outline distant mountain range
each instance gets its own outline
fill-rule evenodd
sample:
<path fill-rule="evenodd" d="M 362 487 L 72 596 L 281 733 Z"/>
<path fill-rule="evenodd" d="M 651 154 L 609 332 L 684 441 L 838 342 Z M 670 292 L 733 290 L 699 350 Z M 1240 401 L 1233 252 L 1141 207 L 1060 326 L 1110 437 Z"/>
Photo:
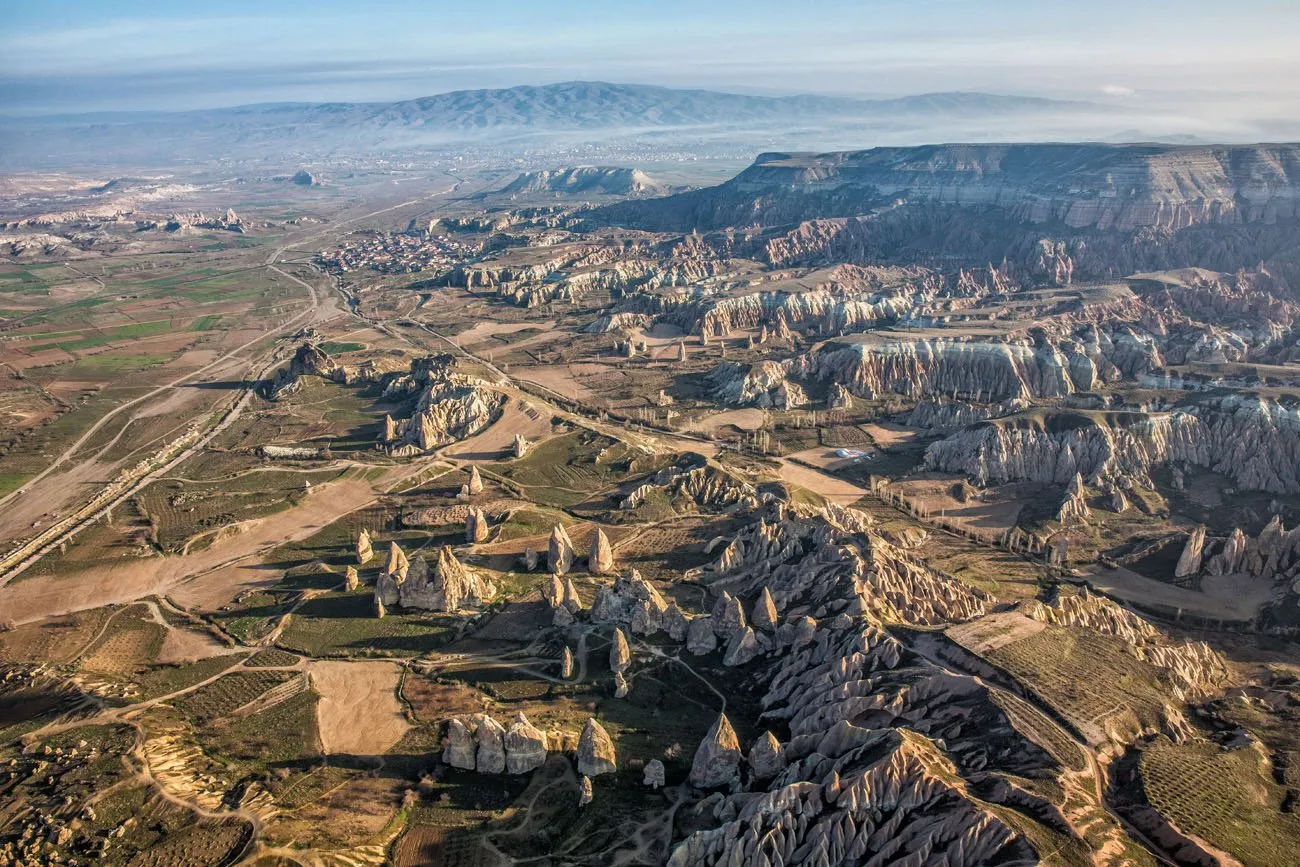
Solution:
<path fill-rule="evenodd" d="M 9 164 L 73 164 L 88 160 L 146 163 L 162 159 L 186 161 L 245 155 L 265 157 L 281 149 L 307 155 L 337 155 L 396 148 L 445 145 L 499 133 L 544 135 L 584 131 L 607 132 L 755 130 L 769 137 L 803 125 L 893 125 L 930 126 L 939 122 L 1020 119 L 1094 112 L 1099 108 L 1088 103 L 980 93 L 938 93 L 892 99 L 855 99 L 820 96 L 771 97 L 604 82 L 570 82 L 550 85 L 461 91 L 390 103 L 268 104 L 176 113 L 136 112 L 0 120 L 0 159 Z"/>

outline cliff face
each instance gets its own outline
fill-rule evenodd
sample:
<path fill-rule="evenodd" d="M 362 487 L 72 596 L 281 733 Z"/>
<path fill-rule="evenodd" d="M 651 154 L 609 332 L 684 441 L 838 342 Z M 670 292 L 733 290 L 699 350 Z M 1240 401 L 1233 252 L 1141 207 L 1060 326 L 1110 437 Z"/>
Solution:
<path fill-rule="evenodd" d="M 790 372 L 796 376 L 841 383 L 854 394 L 870 397 L 889 391 L 915 397 L 942 394 L 980 395 L 992 400 L 1035 397 L 1058 397 L 1091 387 L 1095 372 L 1085 356 L 1069 357 L 1052 347 L 1042 348 L 1005 343 L 943 339 L 922 339 L 865 344 L 831 343 L 814 352 L 797 357 L 789 363 Z"/>
<path fill-rule="evenodd" d="M 983 483 L 1021 480 L 1065 484 L 1078 473 L 1093 483 L 1114 481 L 1123 476 L 1148 480 L 1151 469 L 1162 463 L 1180 461 L 1222 473 L 1245 489 L 1288 494 L 1300 493 L 1300 409 L 1268 400 L 1235 396 L 1203 403 L 1191 409 L 1162 414 L 1118 413 L 1066 413 L 1028 414 L 972 427 L 929 446 L 925 460 L 929 469 L 964 473 Z"/>
<path fill-rule="evenodd" d="M 916 623 L 940 623 L 977 617 L 985 611 L 981 595 L 917 563 L 873 533 L 869 516 L 837 507 L 810 517 L 773 505 L 729 543 L 714 569 L 714 583 L 733 587 L 740 598 L 769 600 L 774 611 L 808 612 L 788 618 L 774 630 L 770 665 L 762 675 L 764 720 L 783 721 L 791 739 L 768 749 L 780 757 L 776 775 L 765 783 L 721 799 L 714 811 L 720 826 L 692 834 L 676 847 L 670 865 L 856 864 L 885 859 L 928 864 L 929 853 L 944 851 L 946 865 L 1037 862 L 1031 844 L 969 796 L 964 779 L 1002 770 L 1031 776 L 1057 767 L 1044 750 L 1018 733 L 978 679 L 950 673 L 912 654 L 882 627 L 880 619 Z M 941 743 L 928 739 L 942 731 Z"/>
<path fill-rule="evenodd" d="M 659 195 L 665 193 L 667 189 L 641 170 L 621 167 L 593 166 L 579 166 L 523 173 L 502 189 L 500 193 L 512 195 L 539 194 L 589 195 Z"/>
<path fill-rule="evenodd" d="M 815 218 L 856 216 L 893 207 L 900 202 L 997 209 L 1016 221 L 1063 224 L 1067 227 L 1128 230 L 1149 227 L 1181 228 L 1204 223 L 1272 222 L 1296 218 L 1300 211 L 1300 145 L 1203 146 L 1066 144 L 986 145 L 980 144 L 889 148 L 819 154 L 771 153 L 760 155 L 752 166 L 725 185 L 669 198 L 650 206 L 614 206 L 607 217 L 641 225 L 713 228 L 754 223 L 777 225 Z"/>

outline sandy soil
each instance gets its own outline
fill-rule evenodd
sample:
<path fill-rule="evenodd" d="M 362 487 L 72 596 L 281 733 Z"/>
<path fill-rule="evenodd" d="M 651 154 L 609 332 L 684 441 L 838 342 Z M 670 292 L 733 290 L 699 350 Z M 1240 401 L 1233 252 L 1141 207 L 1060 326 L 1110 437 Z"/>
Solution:
<path fill-rule="evenodd" d="M 762 410 L 754 408 L 741 408 L 709 414 L 694 420 L 684 430 L 708 434 L 712 434 L 723 427 L 734 426 L 742 430 L 751 431 L 761 428 L 766 417 Z"/>
<path fill-rule="evenodd" d="M 948 629 L 945 634 L 956 643 L 977 654 L 984 654 L 1036 634 L 1045 628 L 1046 624 L 1027 617 L 1017 612 L 1002 612 L 988 615 Z"/>
<path fill-rule="evenodd" d="M 867 490 L 847 481 L 836 478 L 816 470 L 786 461 L 782 461 L 780 474 L 783 480 L 791 484 L 800 486 L 838 504 L 846 506 L 852 505 L 868 494 Z"/>
<path fill-rule="evenodd" d="M 1012 496 L 984 501 L 971 498 L 964 503 L 957 500 L 949 493 L 953 485 L 962 482 L 960 477 L 937 479 L 919 479 L 893 483 L 891 488 L 902 493 L 907 500 L 933 517 L 942 517 L 943 523 L 955 526 L 986 539 L 999 539 L 1005 531 L 1015 527 L 1022 504 Z"/>
<path fill-rule="evenodd" d="M 400 478 L 420 471 L 422 464 L 391 468 L 385 475 L 369 482 L 351 473 L 333 482 L 317 486 L 313 494 L 294 509 L 240 525 L 242 531 L 221 539 L 205 550 L 187 555 L 124 559 L 122 563 L 59 576 L 26 576 L 0 589 L 0 607 L 17 623 L 29 622 L 55 614 L 132 601 L 150 595 L 169 595 L 182 605 L 209 611 L 222 606 L 245 588 L 272 585 L 280 576 L 261 562 L 261 557 L 276 547 L 311 536 L 326 525 L 371 502 Z"/>
<path fill-rule="evenodd" d="M 500 419 L 483 432 L 449 447 L 445 453 L 449 457 L 470 460 L 495 460 L 511 455 L 515 434 L 522 434 L 529 442 L 534 444 L 550 435 L 552 412 L 544 406 L 513 398 L 506 406 Z"/>
<path fill-rule="evenodd" d="M 901 444 L 905 444 L 916 438 L 920 434 L 917 430 L 890 423 L 864 423 L 859 427 L 869 434 L 879 447 L 883 449 Z"/>
<path fill-rule="evenodd" d="M 580 363 L 569 365 L 552 365 L 523 368 L 512 371 L 512 377 L 517 380 L 539 384 L 573 400 L 587 402 L 598 400 L 598 396 L 578 380 L 581 376 L 606 372 L 606 365 Z"/>
<path fill-rule="evenodd" d="M 1262 602 L 1267 599 L 1270 591 L 1259 582 L 1244 576 L 1228 576 L 1216 579 L 1206 578 L 1204 592 L 1180 588 L 1154 580 L 1122 567 L 1113 569 L 1097 565 L 1084 570 L 1087 579 L 1100 590 L 1138 605 L 1154 606 L 1212 619 L 1239 620 L 1250 620 L 1255 617 Z"/>
<path fill-rule="evenodd" d="M 531 329 L 540 329 L 545 332 L 554 329 L 556 323 L 552 321 L 548 322 L 527 322 L 507 323 L 491 321 L 481 321 L 472 327 L 461 332 L 455 336 L 457 343 L 467 347 L 487 340 L 497 334 L 508 334 Z"/>
<path fill-rule="evenodd" d="M 859 463 L 869 462 L 874 453 L 873 449 L 856 449 L 867 453 L 865 457 L 857 458 L 850 458 L 840 457 L 836 453 L 839 449 L 820 446 L 790 454 L 789 458 L 813 465 L 823 470 L 831 472 L 849 467 Z"/>
<path fill-rule="evenodd" d="M 409 727 L 396 694 L 401 670 L 395 663 L 380 661 L 317 661 L 309 663 L 308 669 L 313 687 L 321 697 L 317 707 L 317 724 L 324 752 L 331 755 L 380 756 L 400 739 Z"/>

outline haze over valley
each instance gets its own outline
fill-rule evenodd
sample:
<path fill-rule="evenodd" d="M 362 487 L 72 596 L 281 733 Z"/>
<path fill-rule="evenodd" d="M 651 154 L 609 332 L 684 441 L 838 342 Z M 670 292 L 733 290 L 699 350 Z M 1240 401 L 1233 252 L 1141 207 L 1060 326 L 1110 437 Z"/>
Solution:
<path fill-rule="evenodd" d="M 682 3 L 432 4 L 242 3 L 205 11 L 133 0 L 17 7 L 0 38 L 0 863 L 282 867 L 435 865 L 1278 867 L 1300 852 L 1300 129 L 1294 48 L 1300 17 L 1289 5 L 958 3 Z"/>

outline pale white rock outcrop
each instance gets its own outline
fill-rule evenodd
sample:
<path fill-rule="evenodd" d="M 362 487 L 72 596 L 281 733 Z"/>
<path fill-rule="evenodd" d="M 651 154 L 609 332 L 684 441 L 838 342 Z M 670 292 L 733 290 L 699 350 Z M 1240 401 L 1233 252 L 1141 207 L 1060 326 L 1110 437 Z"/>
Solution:
<path fill-rule="evenodd" d="M 606 575 L 612 573 L 615 565 L 613 550 L 608 538 L 602 529 L 596 528 L 591 541 L 588 558 L 588 569 L 591 574 L 600 575 Z"/>
<path fill-rule="evenodd" d="M 564 528 L 560 525 L 555 525 L 551 533 L 548 544 L 548 568 L 553 574 L 564 575 L 572 568 L 575 556 L 572 542 Z"/>
<path fill-rule="evenodd" d="M 710 617 L 696 617 L 689 621 L 686 638 L 686 645 L 688 652 L 697 655 L 703 655 L 713 652 L 717 646 L 717 637 Z"/>
<path fill-rule="evenodd" d="M 451 372 L 454 360 L 449 356 L 439 356 L 423 364 L 413 364 L 413 374 L 422 387 L 413 416 L 406 425 L 404 437 L 407 442 L 421 450 L 428 451 L 480 433 L 496 420 L 506 403 L 505 395 L 488 387 L 483 381 Z"/>
<path fill-rule="evenodd" d="M 507 773 L 514 774 L 528 773 L 544 764 L 547 757 L 547 739 L 545 734 L 530 723 L 521 710 L 506 733 L 504 738 L 506 769 Z"/>
<path fill-rule="evenodd" d="M 1076 472 L 1068 487 L 1057 514 L 1057 520 L 1064 524 L 1086 522 L 1091 514 L 1087 504 L 1086 493 L 1082 475 Z"/>
<path fill-rule="evenodd" d="M 699 788 L 711 788 L 729 785 L 738 777 L 740 764 L 743 757 L 737 736 L 725 714 L 720 714 L 696 750 L 688 780 L 691 784 Z"/>
<path fill-rule="evenodd" d="M 489 535 L 489 526 L 487 516 L 481 508 L 471 507 L 466 516 L 466 542 L 472 544 L 478 544 L 486 541 Z"/>
<path fill-rule="evenodd" d="M 594 797 L 594 792 L 592 782 L 589 776 L 584 775 L 581 779 L 580 784 L 580 794 L 578 804 L 580 808 L 584 807 L 592 801 Z"/>
<path fill-rule="evenodd" d="M 615 772 L 617 768 L 614 746 L 606 730 L 593 718 L 589 718 L 580 736 L 577 749 L 577 772 L 585 777 L 594 777 L 602 774 Z"/>
<path fill-rule="evenodd" d="M 452 718 L 448 724 L 447 734 L 442 758 L 443 762 L 453 767 L 468 770 L 475 769 L 476 748 L 473 733 L 460 719 Z"/>
<path fill-rule="evenodd" d="M 373 557 L 373 548 L 371 539 L 369 533 L 364 529 L 358 534 L 355 549 L 358 565 L 364 565 L 370 561 Z"/>
<path fill-rule="evenodd" d="M 751 619 L 754 627 L 765 632 L 774 632 L 779 624 L 779 616 L 770 591 L 765 585 L 753 607 Z"/>
<path fill-rule="evenodd" d="M 475 766 L 476 770 L 481 773 L 496 774 L 504 773 L 506 766 L 505 743 L 505 729 L 488 714 L 482 714 L 479 719 L 477 734 L 478 743 Z"/>
<path fill-rule="evenodd" d="M 1204 525 L 1200 525 L 1189 534 L 1175 569 L 1175 577 L 1182 578 L 1194 575 L 1200 571 L 1207 530 Z"/>
<path fill-rule="evenodd" d="M 711 617 L 714 630 L 720 638 L 728 639 L 735 633 L 746 628 L 746 620 L 740 600 L 725 590 L 715 603 Z"/>
<path fill-rule="evenodd" d="M 758 637 L 751 627 L 746 626 L 742 629 L 732 632 L 723 661 L 726 666 L 739 666 L 744 665 L 751 661 L 763 651 L 763 647 Z"/>
<path fill-rule="evenodd" d="M 776 776 L 785 770 L 786 764 L 780 743 L 771 732 L 767 731 L 757 739 L 751 747 L 747 759 L 751 774 L 758 779 L 769 779 Z"/>
<path fill-rule="evenodd" d="M 621 628 L 615 628 L 610 648 L 609 661 L 611 670 L 617 673 L 624 672 L 631 662 L 631 654 L 630 647 L 625 634 Z"/>
<path fill-rule="evenodd" d="M 659 790 L 666 782 L 665 767 L 662 761 L 658 759 L 652 759 L 647 762 L 644 769 L 643 778 L 643 785 L 655 790 Z"/>

